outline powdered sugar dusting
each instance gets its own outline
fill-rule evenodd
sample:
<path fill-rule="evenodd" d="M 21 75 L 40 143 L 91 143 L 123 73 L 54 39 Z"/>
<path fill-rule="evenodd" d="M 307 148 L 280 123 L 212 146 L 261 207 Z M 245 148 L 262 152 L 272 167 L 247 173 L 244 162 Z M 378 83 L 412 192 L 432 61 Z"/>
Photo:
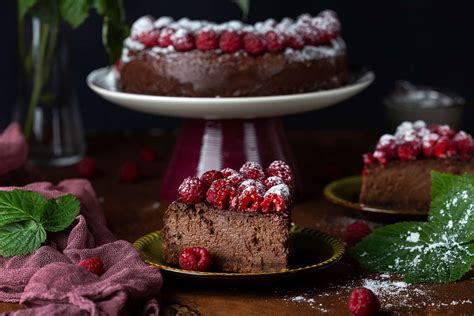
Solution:
<path fill-rule="evenodd" d="M 273 194 L 279 195 L 282 196 L 287 200 L 290 198 L 290 191 L 289 187 L 285 184 L 279 184 L 275 186 L 274 186 L 267 190 L 264 197 L 265 198 Z"/>
<path fill-rule="evenodd" d="M 416 232 L 409 232 L 409 234 L 407 238 L 406 237 L 406 241 L 412 242 L 414 243 L 418 242 L 420 237 L 420 233 Z"/>
<path fill-rule="evenodd" d="M 304 46 L 302 50 L 296 50 L 291 48 L 287 48 L 284 52 L 285 57 L 290 61 L 301 62 L 314 60 L 337 56 L 345 53 L 345 44 L 343 40 L 339 38 L 339 39 L 330 40 L 331 46 Z"/>

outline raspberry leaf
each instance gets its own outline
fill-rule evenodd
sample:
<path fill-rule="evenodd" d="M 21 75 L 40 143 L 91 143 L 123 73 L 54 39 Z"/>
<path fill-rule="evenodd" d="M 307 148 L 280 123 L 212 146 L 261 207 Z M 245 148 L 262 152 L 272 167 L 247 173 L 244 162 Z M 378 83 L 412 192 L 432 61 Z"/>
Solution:
<path fill-rule="evenodd" d="M 428 222 L 403 222 L 390 225 L 377 229 L 354 247 L 350 249 L 349 254 L 357 260 L 361 265 L 370 270 L 383 273 L 392 273 L 403 274 L 408 283 L 444 283 L 456 281 L 469 271 L 474 262 L 474 231 L 474 177 L 467 175 L 458 176 L 444 173 L 432 172 L 432 201 Z"/>
<path fill-rule="evenodd" d="M 65 195 L 53 200 L 49 200 L 46 208 L 42 218 L 42 223 L 44 227 L 47 231 L 54 232 L 62 231 L 71 225 L 75 218 L 78 214 L 80 209 L 80 203 L 74 196 L 70 195 Z"/>
<path fill-rule="evenodd" d="M 10 191 L 0 191 L 0 227 L 4 225 L 21 221 L 30 220 L 40 221 L 42 215 L 47 202 L 46 199 L 39 194 L 31 191 L 15 190 Z"/>
<path fill-rule="evenodd" d="M 32 220 L 13 223 L 0 227 L 0 256 L 7 257 L 27 254 L 32 252 L 39 248 L 42 243 L 46 240 L 46 232 L 41 224 Z"/>

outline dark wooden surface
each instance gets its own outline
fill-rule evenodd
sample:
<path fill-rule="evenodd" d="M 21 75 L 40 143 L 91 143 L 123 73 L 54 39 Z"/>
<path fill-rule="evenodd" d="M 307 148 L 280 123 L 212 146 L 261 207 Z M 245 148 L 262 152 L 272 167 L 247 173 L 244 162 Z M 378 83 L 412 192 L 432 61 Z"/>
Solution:
<path fill-rule="evenodd" d="M 363 284 L 371 284 L 377 287 L 384 314 L 451 315 L 474 315 L 474 279 L 472 274 L 457 283 L 442 285 L 419 285 L 407 287 L 396 278 L 363 272 L 351 259 L 346 258 L 331 267 L 309 275 L 284 281 L 259 285 L 206 284 L 173 278 L 166 275 L 161 299 L 164 314 L 203 315 L 349 315 L 346 302 L 350 289 Z M 99 134 L 89 136 L 89 153 L 97 159 L 102 174 L 92 181 L 107 218 L 110 229 L 120 238 L 132 242 L 141 236 L 160 228 L 162 215 L 166 205 L 159 199 L 159 187 L 174 141 L 174 133 L 132 134 Z M 325 200 L 321 194 L 324 184 L 333 179 L 359 173 L 360 169 L 360 155 L 368 150 L 378 134 L 346 131 L 322 132 L 305 132 L 289 132 L 289 137 L 303 180 L 303 196 L 294 208 L 293 221 L 298 225 L 315 228 L 339 236 L 343 227 L 358 218 L 365 219 L 374 227 L 387 222 L 386 218 L 366 218 L 361 214 L 333 205 Z M 158 152 L 159 158 L 157 162 L 142 165 L 144 177 L 140 182 L 133 184 L 120 184 L 117 180 L 117 169 L 125 160 L 138 160 L 138 152 L 144 146 L 150 146 Z M 55 182 L 61 179 L 78 176 L 73 167 L 43 170 L 48 179 Z M 0 304 L 0 312 L 18 309 L 18 304 Z"/>

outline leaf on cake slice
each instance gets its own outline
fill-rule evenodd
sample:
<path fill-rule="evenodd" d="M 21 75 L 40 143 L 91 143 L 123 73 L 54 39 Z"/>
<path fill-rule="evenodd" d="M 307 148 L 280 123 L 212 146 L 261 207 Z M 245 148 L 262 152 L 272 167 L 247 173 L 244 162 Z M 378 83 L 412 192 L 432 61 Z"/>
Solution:
<path fill-rule="evenodd" d="M 39 222 L 44 211 L 47 201 L 43 196 L 35 192 L 20 190 L 13 190 L 11 191 L 0 191 L 0 227 L 8 224 L 32 219 Z"/>
<path fill-rule="evenodd" d="M 42 225 L 32 220 L 29 220 L 21 222 L 13 223 L 0 227 L 0 256 L 7 257 L 27 254 L 32 252 L 39 248 L 42 243 L 46 240 L 46 232 L 42 226 Z"/>
<path fill-rule="evenodd" d="M 80 209 L 80 204 L 79 200 L 72 195 L 66 195 L 60 197 L 56 199 L 49 200 L 46 207 L 41 221 L 44 227 L 47 231 L 56 232 L 61 231 L 69 227 L 79 213 Z"/>

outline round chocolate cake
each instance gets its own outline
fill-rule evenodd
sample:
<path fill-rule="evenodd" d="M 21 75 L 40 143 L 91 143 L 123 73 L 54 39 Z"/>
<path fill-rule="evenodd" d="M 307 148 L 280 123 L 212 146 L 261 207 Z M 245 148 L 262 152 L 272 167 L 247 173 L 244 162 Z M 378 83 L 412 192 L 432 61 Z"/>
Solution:
<path fill-rule="evenodd" d="M 286 18 L 279 22 L 271 19 L 251 25 L 235 21 L 219 24 L 203 21 L 191 21 L 185 18 L 175 21 L 168 17 L 162 17 L 156 20 L 149 16 L 142 17 L 133 24 L 130 36 L 125 40 L 122 58 L 118 66 L 122 90 L 131 93 L 171 96 L 204 97 L 231 97 L 279 95 L 301 93 L 334 88 L 342 85 L 347 81 L 346 50 L 345 44 L 340 35 L 340 24 L 335 13 L 331 11 L 323 11 L 318 16 L 302 15 L 295 20 Z"/>

